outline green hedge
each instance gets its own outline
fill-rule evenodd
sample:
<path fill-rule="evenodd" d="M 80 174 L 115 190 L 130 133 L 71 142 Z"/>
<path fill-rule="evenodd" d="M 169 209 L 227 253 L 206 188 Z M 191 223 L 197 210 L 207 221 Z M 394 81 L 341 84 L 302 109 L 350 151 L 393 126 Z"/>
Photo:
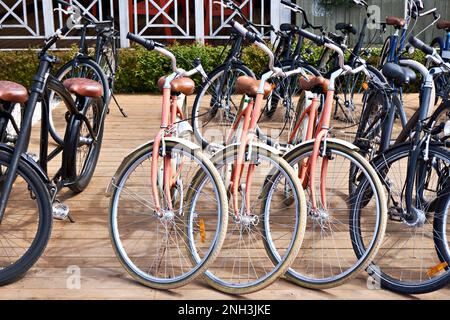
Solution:
<path fill-rule="evenodd" d="M 157 92 L 157 81 L 162 75 L 170 74 L 171 68 L 169 59 L 156 52 L 150 52 L 141 47 L 120 50 L 118 73 L 116 77 L 116 93 Z M 32 49 L 23 51 L 0 51 L 0 79 L 14 81 L 29 87 L 36 70 L 38 62 L 37 51 Z M 196 44 L 188 45 L 182 45 L 176 43 L 167 48 L 177 56 L 178 66 L 187 69 L 192 68 L 192 60 L 199 57 L 207 73 L 223 62 L 228 50 L 222 46 L 213 46 Z M 244 49 L 243 59 L 244 63 L 251 67 L 255 74 L 259 74 L 267 68 L 267 56 L 254 46 L 249 46 Z M 76 50 L 75 46 L 71 50 L 52 52 L 62 60 L 61 65 L 73 57 Z M 315 64 L 323 50 L 312 45 L 313 53 L 309 58 L 311 63 Z M 375 65 L 378 61 L 380 49 L 372 49 L 372 54 L 368 62 Z M 421 52 L 415 51 L 413 58 L 423 62 L 425 57 Z M 197 75 L 194 80 L 199 84 L 201 79 Z"/>

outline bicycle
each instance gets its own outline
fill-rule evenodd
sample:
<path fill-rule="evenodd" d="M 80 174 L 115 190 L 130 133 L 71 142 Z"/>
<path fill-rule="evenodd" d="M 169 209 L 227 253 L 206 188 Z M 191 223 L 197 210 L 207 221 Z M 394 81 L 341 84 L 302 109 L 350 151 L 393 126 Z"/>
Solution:
<path fill-rule="evenodd" d="M 416 294 L 434 291 L 446 285 L 450 278 L 448 271 L 449 251 L 447 218 L 448 204 L 450 154 L 448 150 L 448 122 L 436 126 L 435 121 L 429 121 L 429 110 L 434 104 L 433 90 L 434 91 L 433 75 L 443 72 L 450 73 L 450 65 L 442 60 L 435 50 L 413 36 L 408 41 L 414 47 L 422 51 L 438 66 L 429 71 L 423 66 L 424 75 L 418 119 L 413 134 L 409 141 L 389 148 L 373 160 L 372 164 L 381 177 L 389 198 L 388 211 L 390 220 L 386 233 L 387 237 L 373 263 L 367 270 L 385 288 L 399 293 Z M 360 244 L 361 234 L 356 228 L 350 233 L 356 244 Z M 359 245 L 354 248 L 358 256 L 364 251 L 364 246 Z M 365 205 L 361 202 L 360 207 Z"/>
<path fill-rule="evenodd" d="M 109 225 L 111 241 L 118 260 L 129 274 L 140 283 L 153 288 L 164 289 L 176 288 L 186 284 L 203 274 L 219 253 L 225 238 L 228 220 L 228 209 L 226 192 L 218 172 L 210 160 L 201 152 L 201 148 L 188 140 L 183 139 L 186 121 L 182 108 L 184 97 L 193 94 L 196 85 L 189 77 L 199 72 L 205 74 L 201 65 L 197 60 L 194 70 L 188 71 L 178 68 L 175 56 L 161 44 L 130 33 L 126 37 L 150 50 L 154 50 L 171 59 L 173 73 L 158 80 L 159 89 L 163 90 L 161 128 L 154 140 L 144 144 L 126 156 L 114 175 L 108 188 L 107 196 L 111 197 L 109 209 Z M 196 175 L 202 176 L 203 180 L 195 179 Z"/>
<path fill-rule="evenodd" d="M 44 45 L 39 54 L 39 67 L 33 81 L 29 95 L 23 87 L 11 84 L 0 89 L 2 102 L 11 103 L 18 102 L 26 104 L 17 138 L 13 146 L 0 143 L 0 170 L 2 177 L 0 187 L 0 218 L 2 258 L 0 268 L 0 286 L 12 282 L 23 276 L 34 264 L 43 253 L 50 237 L 53 217 L 62 219 L 68 217 L 73 222 L 68 207 L 56 200 L 58 191 L 65 186 L 74 189 L 86 186 L 92 176 L 98 157 L 102 135 L 102 127 L 87 118 L 86 113 L 90 109 L 96 116 L 103 106 L 100 96 L 103 94 L 101 85 L 93 80 L 76 78 L 68 82 L 61 83 L 50 74 L 51 67 L 59 60 L 47 52 L 58 40 L 69 32 L 76 20 L 74 16 L 70 16 L 66 25 L 45 41 Z M 48 153 L 48 111 L 48 96 L 50 90 L 61 96 L 61 100 L 68 111 L 68 123 L 63 145 Z M 38 102 L 41 106 L 41 125 L 39 159 L 35 160 L 26 153 L 29 144 L 33 115 Z M 62 166 L 51 180 L 47 173 L 47 163 L 62 152 Z M 89 154 L 83 162 L 77 162 L 82 147 L 89 146 Z M 12 123 L 17 131 L 18 127 L 10 116 L 5 121 Z M 81 126 L 88 128 L 88 132 L 85 136 Z M 76 95 L 76 100 L 72 100 L 72 94 Z"/>
<path fill-rule="evenodd" d="M 367 89 L 364 96 L 361 118 L 353 143 L 360 148 L 360 152 L 369 160 L 381 154 L 392 145 L 401 143 L 407 141 L 413 131 L 419 115 L 418 109 L 408 122 L 404 110 L 402 96 L 402 88 L 407 85 L 415 82 L 417 77 L 416 73 L 426 77 L 429 71 L 423 65 L 412 60 L 403 58 L 403 53 L 399 53 L 395 50 L 396 46 L 389 53 L 388 62 L 383 65 L 381 70 L 387 81 L 377 83 L 371 82 L 367 83 Z M 405 20 L 390 17 L 391 24 L 396 24 L 396 33 L 392 38 L 391 43 L 396 44 L 398 40 L 399 29 L 403 26 L 403 30 L 399 48 L 406 47 L 403 40 L 406 35 L 406 24 Z M 352 168 L 350 176 L 350 188 L 355 189 L 357 184 L 356 178 L 358 173 L 356 169 Z M 435 8 L 424 13 L 413 15 L 413 17 L 424 16 L 433 13 L 435 22 L 439 19 Z M 395 131 L 395 124 L 397 119 L 400 119 L 401 125 L 401 129 L 399 133 Z"/>
<path fill-rule="evenodd" d="M 337 77 L 364 72 L 367 77 L 371 76 L 364 63 L 360 63 L 355 68 L 345 65 L 344 54 L 341 48 L 330 39 L 324 36 L 317 36 L 303 29 L 297 31 L 304 37 L 337 53 L 340 67 L 332 73 L 329 80 L 319 77 L 300 77 L 300 86 L 304 92 L 310 92 L 310 100 L 303 104 L 306 108 L 299 111 L 301 115 L 297 118 L 295 127 L 297 131 L 293 133 L 299 140 L 283 157 L 296 171 L 308 196 L 308 220 L 305 238 L 300 253 L 286 274 L 287 279 L 301 286 L 317 289 L 323 289 L 337 286 L 351 279 L 368 266 L 376 254 L 383 240 L 387 219 L 386 199 L 382 184 L 377 173 L 366 159 L 359 154 L 357 147 L 343 140 L 332 138 L 333 132 L 330 127 Z M 343 182 L 352 165 L 357 166 L 362 174 L 356 195 L 348 190 Z M 366 250 L 363 255 L 357 256 L 354 252 L 354 245 L 349 233 L 355 227 L 364 230 L 365 237 L 364 244 Z M 358 224 L 353 223 L 354 209 L 358 203 L 366 203 L 363 214 L 365 220 L 358 220 Z M 319 118 L 320 94 L 325 94 L 326 98 Z M 290 194 L 288 188 L 285 194 Z"/>
<path fill-rule="evenodd" d="M 274 55 L 260 37 L 234 20 L 229 24 L 238 32 L 264 51 L 269 57 L 269 71 L 258 80 L 247 76 L 239 77 L 236 81 L 236 93 L 246 95 L 236 115 L 234 126 L 227 138 L 227 146 L 214 154 L 211 160 L 218 169 L 228 191 L 230 218 L 225 242 L 216 260 L 205 273 L 205 279 L 210 286 L 224 292 L 236 294 L 246 294 L 260 290 L 271 284 L 287 270 L 300 249 L 305 229 L 306 215 L 306 204 L 303 190 L 293 170 L 276 149 L 257 142 L 256 126 L 263 107 L 263 100 L 268 97 L 272 89 L 267 80 L 276 76 L 290 76 L 274 65 Z M 292 193 L 283 201 L 284 190 L 287 186 Z M 202 177 L 197 175 L 196 179 L 202 181 Z M 292 72 L 301 72 L 300 68 Z"/>

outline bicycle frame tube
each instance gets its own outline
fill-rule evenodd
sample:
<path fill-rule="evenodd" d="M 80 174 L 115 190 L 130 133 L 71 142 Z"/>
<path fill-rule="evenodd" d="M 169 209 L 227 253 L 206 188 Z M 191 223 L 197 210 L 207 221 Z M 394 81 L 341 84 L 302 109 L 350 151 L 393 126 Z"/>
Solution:
<path fill-rule="evenodd" d="M 327 90 L 326 97 L 321 117 L 320 118 L 318 126 L 319 130 L 315 137 L 312 155 L 308 160 L 309 164 L 308 168 L 309 176 L 309 183 L 311 195 L 312 208 L 313 212 L 317 210 L 317 205 L 315 187 L 315 168 L 318 158 L 321 144 L 323 140 L 326 136 L 328 132 L 329 128 L 331 115 L 332 111 L 332 104 L 334 96 L 334 88 Z M 320 183 L 321 197 L 322 203 L 326 211 L 326 180 L 328 161 L 325 156 L 322 162 Z"/>
<path fill-rule="evenodd" d="M 15 146 L 9 167 L 6 173 L 6 178 L 0 190 L 0 223 L 1 223 L 11 191 L 13 184 L 15 180 L 19 164 L 20 157 L 28 148 L 29 141 L 28 137 L 31 132 L 32 121 L 35 108 L 40 96 L 44 91 L 45 86 L 51 65 L 50 61 L 50 57 L 45 54 L 40 58 L 39 70 L 33 80 L 33 84 L 31 89 L 31 93 L 24 112 L 19 136 Z"/>
<path fill-rule="evenodd" d="M 449 50 L 450 48 L 450 32 L 447 32 L 444 43 L 444 49 L 442 50 Z"/>
<path fill-rule="evenodd" d="M 388 62 L 397 62 L 397 47 L 399 36 L 399 30 L 396 30 L 396 31 L 392 37 L 389 39 L 391 39 L 389 55 L 388 56 Z"/>
<path fill-rule="evenodd" d="M 430 110 L 431 100 L 434 104 L 433 94 L 434 86 L 433 76 L 443 71 L 439 68 L 432 68 L 425 78 L 422 91 L 422 97 L 420 106 L 419 117 L 415 130 L 415 132 L 412 144 L 412 148 L 408 163 L 407 177 L 405 193 L 406 208 L 410 214 L 414 212 L 415 204 L 413 200 L 413 190 L 415 181 L 419 186 L 422 181 L 417 181 L 416 171 L 420 155 L 424 150 L 419 146 L 423 143 L 420 134 L 423 128 L 423 122 L 428 116 Z M 416 203 L 420 198 L 420 188 L 416 188 Z"/>

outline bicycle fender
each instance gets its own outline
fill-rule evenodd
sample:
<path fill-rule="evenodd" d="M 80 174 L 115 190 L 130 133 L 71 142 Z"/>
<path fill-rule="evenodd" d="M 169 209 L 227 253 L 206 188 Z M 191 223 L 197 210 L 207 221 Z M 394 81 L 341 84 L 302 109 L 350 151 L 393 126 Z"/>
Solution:
<path fill-rule="evenodd" d="M 130 161 L 137 157 L 141 153 L 151 149 L 154 142 L 154 139 L 141 145 L 133 150 L 127 155 L 125 157 L 112 177 L 110 182 L 106 189 L 105 196 L 110 198 L 114 190 L 114 182 L 121 176 L 123 172 L 128 166 Z M 166 137 L 164 139 L 165 143 L 170 142 L 180 145 L 186 146 L 188 148 L 193 150 L 200 149 L 200 146 L 188 140 L 174 137 Z"/>
<path fill-rule="evenodd" d="M 30 157 L 29 155 L 24 153 L 23 155 L 22 153 L 21 159 L 35 171 L 35 172 L 46 184 L 51 182 L 48 176 L 35 160 Z M 14 148 L 4 144 L 0 144 L 0 150 L 5 152 L 11 155 L 12 156 L 14 152 Z"/>
<path fill-rule="evenodd" d="M 252 143 L 248 145 L 252 147 L 250 148 L 258 148 L 264 150 L 262 151 L 267 151 L 276 155 L 281 156 L 282 156 L 282 152 L 279 150 L 266 144 L 257 142 L 256 143 Z M 239 143 L 234 143 L 229 145 L 228 145 L 214 154 L 211 158 L 211 160 L 214 164 L 214 159 L 215 159 L 223 153 L 226 153 L 228 149 L 234 150 L 238 150 L 241 144 Z"/>
<path fill-rule="evenodd" d="M 332 138 L 328 138 L 326 139 L 327 143 L 331 143 L 344 146 L 349 149 L 359 152 L 359 148 L 353 144 L 344 140 Z M 314 145 L 315 139 L 312 139 L 305 141 L 297 145 L 286 153 L 283 158 L 289 158 L 289 156 L 293 153 L 298 151 L 299 149 L 306 148 L 311 145 Z"/>

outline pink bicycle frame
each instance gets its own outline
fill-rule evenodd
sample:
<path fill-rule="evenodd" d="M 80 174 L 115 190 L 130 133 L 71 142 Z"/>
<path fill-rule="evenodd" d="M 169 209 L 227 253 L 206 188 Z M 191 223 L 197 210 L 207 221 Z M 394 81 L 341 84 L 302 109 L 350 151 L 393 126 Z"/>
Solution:
<path fill-rule="evenodd" d="M 299 171 L 299 178 L 301 179 L 303 186 L 309 185 L 311 196 L 312 210 L 313 212 L 317 211 L 317 203 L 315 185 L 315 178 L 316 176 L 315 169 L 319 154 L 321 143 L 328 133 L 329 129 L 332 109 L 332 104 L 334 97 L 334 90 L 328 90 L 327 92 L 323 110 L 314 137 L 313 136 L 314 126 L 317 115 L 317 109 L 319 102 L 318 98 L 314 98 L 311 104 L 302 114 L 295 128 L 298 130 L 300 124 L 306 114 L 309 114 L 308 130 L 306 140 L 315 139 L 312 154 L 309 158 L 304 160 Z M 325 210 L 327 209 L 326 194 L 326 180 L 328 169 L 328 160 L 325 156 L 322 162 L 320 182 L 320 194 L 322 203 Z M 309 173 L 309 178 L 306 178 L 306 173 Z"/>
<path fill-rule="evenodd" d="M 151 180 L 152 194 L 154 198 L 157 213 L 160 214 L 161 206 L 159 199 L 158 180 L 158 169 L 159 151 L 163 137 L 170 137 L 172 128 L 177 119 L 177 115 L 183 120 L 183 115 L 178 105 L 177 96 L 171 96 L 171 89 L 165 86 L 163 90 L 161 128 L 160 130 L 154 139 L 151 168 Z M 163 190 L 168 206 L 168 210 L 173 210 L 172 205 L 172 201 L 171 190 L 175 184 L 180 171 L 174 174 L 172 172 L 171 156 L 169 155 L 163 154 Z"/>
<path fill-rule="evenodd" d="M 245 162 L 244 158 L 246 149 L 255 137 L 255 131 L 257 123 L 261 113 L 264 94 L 260 94 L 258 93 L 255 100 L 251 99 L 246 109 L 244 110 L 238 115 L 237 120 L 233 126 L 232 132 L 236 131 L 240 121 L 243 121 L 243 128 L 240 140 L 240 144 L 237 157 L 235 161 L 232 173 L 231 180 L 232 202 L 233 200 L 234 213 L 237 217 L 239 214 L 239 189 L 240 181 L 244 172 Z M 255 164 L 249 164 L 247 170 L 245 200 L 246 215 L 250 215 L 250 192 L 255 168 Z"/>

